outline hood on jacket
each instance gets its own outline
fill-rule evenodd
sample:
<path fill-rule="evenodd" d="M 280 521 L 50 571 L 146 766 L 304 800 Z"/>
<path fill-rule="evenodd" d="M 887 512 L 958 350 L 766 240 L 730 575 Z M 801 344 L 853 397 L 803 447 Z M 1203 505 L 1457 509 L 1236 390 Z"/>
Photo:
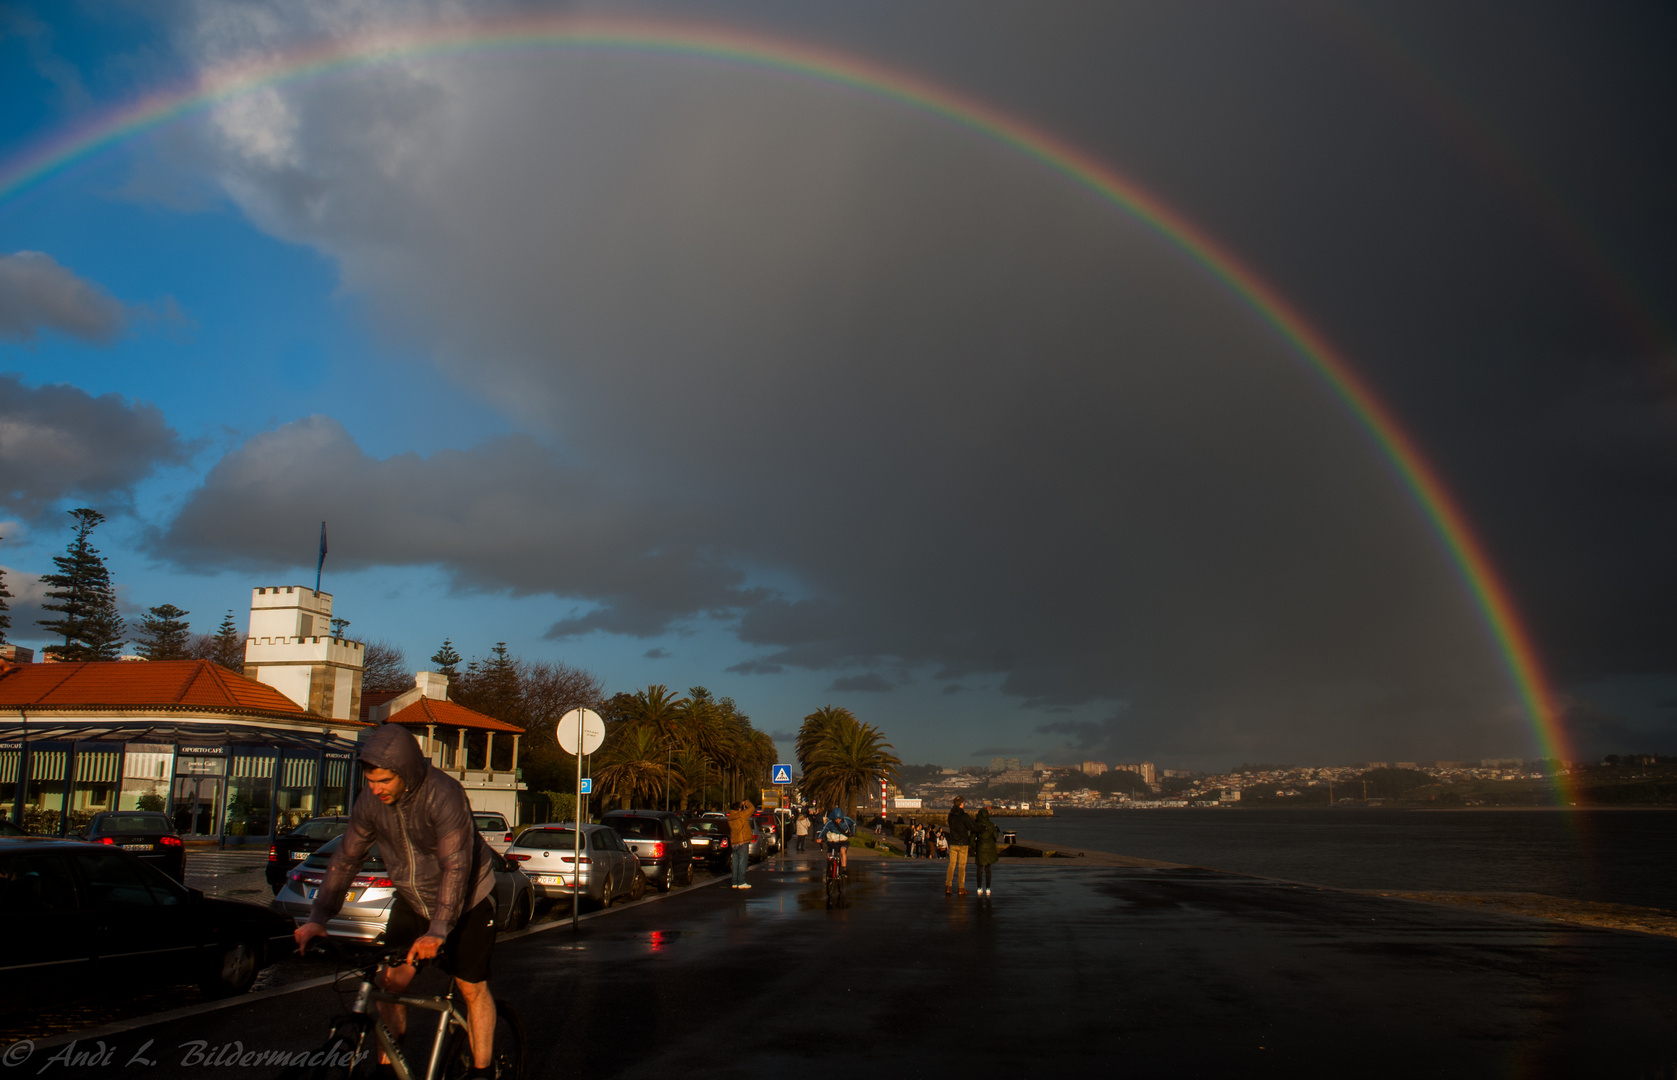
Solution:
<path fill-rule="evenodd" d="M 981 808 L 976 815 L 975 821 L 978 826 L 982 827 L 990 823 L 991 816 L 988 808 Z"/>
<path fill-rule="evenodd" d="M 388 769 L 400 776 L 408 793 L 416 790 L 424 779 L 430 765 L 414 735 L 402 724 L 385 723 L 376 729 L 363 744 L 358 757 L 363 764 L 370 767 Z"/>

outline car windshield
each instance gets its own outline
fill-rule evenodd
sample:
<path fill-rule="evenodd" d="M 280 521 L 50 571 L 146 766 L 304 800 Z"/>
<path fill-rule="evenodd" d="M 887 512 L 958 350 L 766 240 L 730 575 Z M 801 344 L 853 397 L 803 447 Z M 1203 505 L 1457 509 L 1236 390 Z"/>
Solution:
<path fill-rule="evenodd" d="M 493 831 L 504 832 L 508 829 L 504 818 L 497 814 L 481 815 L 474 815 L 475 827 L 480 831 Z"/>
<path fill-rule="evenodd" d="M 568 828 L 542 828 L 527 830 L 518 837 L 515 847 L 540 850 L 572 850 L 577 845 L 573 830 Z"/>
<path fill-rule="evenodd" d="M 695 833 L 711 835 L 724 835 L 727 831 L 722 823 L 706 820 L 700 820 L 690 824 L 689 829 Z"/>
<path fill-rule="evenodd" d="M 660 820 L 653 818 L 612 818 L 607 821 L 621 836 L 651 839 L 661 839 L 663 834 Z"/>
<path fill-rule="evenodd" d="M 329 867 L 332 858 L 340 847 L 342 839 L 341 835 L 329 841 L 311 855 L 303 864 L 305 868 L 323 870 Z M 361 864 L 361 872 L 383 872 L 386 867 L 380 855 L 376 842 L 369 850 L 368 854 Z"/>
<path fill-rule="evenodd" d="M 314 820 L 305 822 L 292 831 L 290 835 L 305 839 L 320 840 L 326 840 L 341 836 L 347 827 L 347 822 L 339 821 Z"/>
<path fill-rule="evenodd" d="M 102 834 L 137 834 L 170 833 L 174 831 L 168 819 L 160 814 L 138 813 L 136 814 L 113 814 L 105 816 L 95 824 L 95 829 Z"/>

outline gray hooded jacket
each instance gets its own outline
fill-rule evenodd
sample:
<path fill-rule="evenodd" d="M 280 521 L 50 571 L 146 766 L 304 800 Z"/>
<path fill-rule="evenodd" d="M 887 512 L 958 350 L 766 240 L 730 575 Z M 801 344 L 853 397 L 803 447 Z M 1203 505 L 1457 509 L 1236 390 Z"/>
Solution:
<path fill-rule="evenodd" d="M 414 736 L 402 725 L 384 724 L 372 733 L 360 751 L 359 760 L 368 767 L 390 769 L 401 777 L 406 791 L 389 806 L 368 791 L 362 792 L 353 805 L 350 822 L 315 900 L 308 920 L 325 926 L 343 905 L 344 894 L 375 840 L 399 896 L 416 912 L 429 920 L 428 934 L 446 938 L 461 915 L 489 896 L 494 888 L 490 855 L 475 827 L 467 795 L 459 782 L 428 762 Z"/>

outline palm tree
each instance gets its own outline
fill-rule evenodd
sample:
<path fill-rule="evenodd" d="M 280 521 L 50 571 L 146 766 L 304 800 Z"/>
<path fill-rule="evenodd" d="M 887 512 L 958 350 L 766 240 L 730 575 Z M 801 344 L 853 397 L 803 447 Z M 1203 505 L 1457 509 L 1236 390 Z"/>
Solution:
<path fill-rule="evenodd" d="M 653 684 L 634 694 L 628 709 L 628 721 L 634 728 L 652 733 L 661 749 L 667 776 L 674 754 L 681 744 L 681 725 L 688 699 L 675 697 L 664 684 Z M 669 802 L 669 789 L 667 781 L 663 791 L 666 810 Z"/>
<path fill-rule="evenodd" d="M 879 729 L 872 725 L 860 723 L 848 709 L 828 706 L 806 716 L 797 738 L 797 750 L 803 774 L 802 791 L 820 805 L 841 805 L 852 819 L 856 816 L 859 794 L 882 777 L 895 776 L 902 763 Z"/>
<path fill-rule="evenodd" d="M 650 801 L 668 785 L 670 772 L 665 762 L 665 747 L 654 729 L 649 727 L 630 726 L 619 728 L 598 754 L 594 776 L 602 792 L 616 795 L 625 809 L 643 800 Z"/>

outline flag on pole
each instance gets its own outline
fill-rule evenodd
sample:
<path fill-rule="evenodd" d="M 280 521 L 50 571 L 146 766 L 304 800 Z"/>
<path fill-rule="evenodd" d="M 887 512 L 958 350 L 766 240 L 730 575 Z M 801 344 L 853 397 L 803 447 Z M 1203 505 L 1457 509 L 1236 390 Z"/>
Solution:
<path fill-rule="evenodd" d="M 317 580 L 314 592 L 319 593 L 324 560 L 328 551 L 326 522 L 322 521 L 319 545 L 319 555 L 317 565 Z"/>

